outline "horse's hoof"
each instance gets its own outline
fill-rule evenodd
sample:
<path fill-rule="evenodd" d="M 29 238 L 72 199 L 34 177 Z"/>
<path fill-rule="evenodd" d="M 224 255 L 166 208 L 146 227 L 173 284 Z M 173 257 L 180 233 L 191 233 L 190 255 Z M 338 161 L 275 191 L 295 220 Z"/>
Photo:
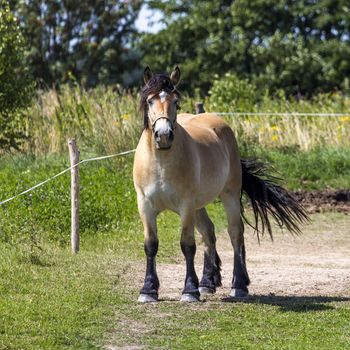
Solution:
<path fill-rule="evenodd" d="M 199 297 L 196 296 L 192 294 L 184 293 L 186 294 L 182 294 L 180 301 L 183 302 L 200 302 Z"/>
<path fill-rule="evenodd" d="M 248 297 L 248 291 L 242 289 L 238 289 L 232 288 L 230 293 L 230 297 L 242 299 L 244 299 Z"/>
<path fill-rule="evenodd" d="M 154 294 L 140 294 L 138 300 L 139 303 L 148 303 L 157 302 L 158 300 L 158 295 Z"/>
<path fill-rule="evenodd" d="M 211 288 L 207 287 L 202 286 L 204 287 L 199 287 L 199 291 L 201 295 L 205 295 L 214 294 L 215 292 L 215 290 Z"/>

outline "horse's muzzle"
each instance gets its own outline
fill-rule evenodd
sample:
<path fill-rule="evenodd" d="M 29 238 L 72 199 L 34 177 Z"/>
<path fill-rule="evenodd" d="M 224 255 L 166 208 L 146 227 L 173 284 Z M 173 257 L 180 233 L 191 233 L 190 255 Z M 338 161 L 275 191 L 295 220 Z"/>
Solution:
<path fill-rule="evenodd" d="M 172 122 L 167 118 L 163 117 L 161 117 L 156 120 L 153 126 L 153 131 L 156 147 L 157 149 L 162 150 L 170 149 L 173 141 L 174 139 L 174 131 Z"/>
<path fill-rule="evenodd" d="M 155 131 L 154 135 L 156 144 L 156 148 L 159 149 L 163 150 L 170 149 L 173 141 L 174 139 L 174 133 L 171 129 L 166 132 L 160 133 L 159 131 Z"/>

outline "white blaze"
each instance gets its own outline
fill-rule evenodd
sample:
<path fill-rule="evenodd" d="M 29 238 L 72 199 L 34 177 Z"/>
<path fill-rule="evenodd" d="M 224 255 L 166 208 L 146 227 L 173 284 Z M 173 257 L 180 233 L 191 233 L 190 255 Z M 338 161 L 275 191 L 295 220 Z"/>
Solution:
<path fill-rule="evenodd" d="M 164 103 L 166 99 L 166 98 L 168 95 L 168 93 L 163 90 L 159 93 L 159 95 L 161 103 Z"/>

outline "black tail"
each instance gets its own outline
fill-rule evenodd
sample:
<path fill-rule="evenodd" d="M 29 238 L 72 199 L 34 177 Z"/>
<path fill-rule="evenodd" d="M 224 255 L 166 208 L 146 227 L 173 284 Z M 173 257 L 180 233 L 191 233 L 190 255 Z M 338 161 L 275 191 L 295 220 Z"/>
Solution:
<path fill-rule="evenodd" d="M 242 216 L 245 222 L 256 230 L 258 234 L 263 234 L 266 228 L 272 239 L 272 230 L 269 218 L 269 214 L 274 218 L 280 228 L 286 227 L 291 233 L 300 233 L 299 224 L 309 221 L 308 216 L 301 204 L 295 200 L 291 194 L 287 190 L 280 186 L 281 179 L 269 174 L 271 167 L 265 163 L 255 159 L 241 160 L 242 172 L 242 193 L 245 193 L 250 199 L 254 215 L 255 225 L 250 224 L 248 220 L 244 217 L 242 209 Z M 259 219 L 262 221 L 259 226 Z M 241 204 L 242 206 L 242 197 Z"/>

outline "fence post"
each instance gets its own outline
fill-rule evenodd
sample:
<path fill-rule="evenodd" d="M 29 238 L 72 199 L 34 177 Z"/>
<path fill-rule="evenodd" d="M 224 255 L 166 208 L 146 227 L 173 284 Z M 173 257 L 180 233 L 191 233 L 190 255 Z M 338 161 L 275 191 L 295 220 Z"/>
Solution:
<path fill-rule="evenodd" d="M 195 108 L 196 114 L 205 113 L 204 104 L 203 102 L 196 102 L 195 104 Z"/>
<path fill-rule="evenodd" d="M 79 249 L 80 240 L 79 233 L 79 173 L 78 166 L 71 169 L 71 247 L 74 254 L 78 253 Z M 79 152 L 77 148 L 75 139 L 69 139 L 68 144 L 70 160 L 70 165 L 72 166 L 76 165 L 79 161 Z"/>

